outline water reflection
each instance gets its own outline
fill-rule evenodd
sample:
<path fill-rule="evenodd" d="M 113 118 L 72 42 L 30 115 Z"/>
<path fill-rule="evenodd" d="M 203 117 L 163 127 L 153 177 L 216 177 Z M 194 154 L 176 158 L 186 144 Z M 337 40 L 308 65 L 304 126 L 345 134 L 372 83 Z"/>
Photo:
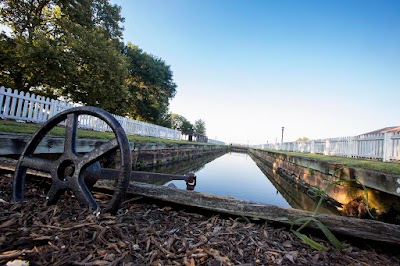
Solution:
<path fill-rule="evenodd" d="M 193 171 L 197 177 L 197 182 L 190 187 L 190 190 L 214 195 L 231 197 L 284 207 L 291 207 L 304 210 L 313 211 L 319 198 L 315 198 L 311 197 L 306 193 L 305 188 L 292 181 L 288 178 L 274 172 L 272 168 L 255 157 L 245 153 L 232 152 L 223 155 L 219 154 L 186 161 L 169 166 L 159 167 L 155 172 L 175 174 L 185 174 Z M 369 204 L 375 206 L 375 201 L 379 203 L 385 202 L 386 196 L 376 191 L 369 193 Z M 332 214 L 342 214 L 334 205 L 324 202 L 318 212 Z M 165 185 L 182 189 L 188 189 L 187 185 L 185 181 L 177 180 L 168 182 L 162 181 L 160 185 Z M 393 214 L 393 210 L 389 209 L 388 213 L 391 213 L 392 218 L 387 215 L 377 218 L 387 221 L 388 217 L 397 220 L 392 222 L 398 223 L 397 217 L 400 217 L 397 213 Z M 399 202 L 397 197 L 389 202 L 392 209 Z M 349 194 L 349 191 L 340 191 L 337 193 Z"/>
<path fill-rule="evenodd" d="M 252 159 L 246 153 L 228 153 L 209 163 L 202 169 L 196 172 L 197 180 L 195 191 L 210 194 L 222 196 L 226 196 L 263 203 L 275 205 L 282 207 L 291 207 L 288 203 L 276 189 L 272 183 L 265 176 L 260 170 Z M 171 181 L 165 185 L 172 184 L 181 189 L 186 189 L 186 183 L 177 181 Z"/>
<path fill-rule="evenodd" d="M 226 153 L 227 152 L 220 152 L 220 153 L 209 155 L 182 161 L 167 165 L 156 167 L 152 169 L 146 169 L 146 171 L 157 172 L 157 173 L 178 174 L 186 174 L 191 172 L 194 173 L 198 172 L 202 169 L 210 162 L 220 157 Z"/>
<path fill-rule="evenodd" d="M 303 191 L 295 184 L 287 180 L 275 172 L 269 167 L 253 156 L 246 153 L 231 152 L 231 153 L 212 155 L 157 168 L 152 170 L 154 172 L 174 174 L 186 174 L 192 171 L 197 177 L 197 182 L 190 187 L 190 190 L 220 196 L 225 196 L 284 207 L 292 207 L 298 209 L 313 211 L 315 207 L 317 199 L 312 198 Z M 175 180 L 173 181 L 163 181 L 153 182 L 154 184 L 163 185 L 184 190 L 188 188 L 186 182 L 181 180 Z M 324 204 L 319 211 L 323 213 L 338 214 L 338 211 L 334 207 Z"/>

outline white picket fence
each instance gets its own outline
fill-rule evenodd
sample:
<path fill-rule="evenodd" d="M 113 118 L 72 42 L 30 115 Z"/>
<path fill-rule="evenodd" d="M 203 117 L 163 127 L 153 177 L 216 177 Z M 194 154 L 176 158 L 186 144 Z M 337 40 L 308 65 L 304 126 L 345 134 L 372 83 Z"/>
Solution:
<path fill-rule="evenodd" d="M 296 142 L 286 142 L 282 143 L 258 145 L 259 148 L 263 148 L 286 151 L 314 153 L 328 155 L 372 159 L 386 161 L 400 161 L 400 132 L 387 132 L 389 133 L 369 134 L 350 137 L 344 137 L 324 139 L 306 141 Z"/>
<path fill-rule="evenodd" d="M 27 121 L 38 123 L 44 123 L 50 118 L 56 114 L 73 107 L 82 106 L 81 104 L 71 103 L 50 99 L 43 96 L 28 93 L 20 92 L 16 90 L 7 89 L 4 87 L 0 87 L 0 117 L 4 119 L 11 119 Z M 180 131 L 130 119 L 122 116 L 113 115 L 120 123 L 127 134 L 132 134 L 144 136 L 150 136 L 160 138 L 180 140 L 181 136 L 181 132 Z M 98 131 L 111 131 L 111 128 L 102 120 L 96 117 L 87 115 L 78 116 L 79 122 L 79 128 L 90 129 Z"/>

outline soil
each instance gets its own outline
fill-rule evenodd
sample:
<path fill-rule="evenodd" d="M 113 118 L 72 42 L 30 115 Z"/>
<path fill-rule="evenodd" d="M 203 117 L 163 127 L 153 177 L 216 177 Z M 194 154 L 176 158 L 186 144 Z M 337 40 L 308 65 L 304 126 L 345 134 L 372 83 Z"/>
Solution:
<path fill-rule="evenodd" d="M 329 248 L 326 252 L 316 250 L 301 241 L 285 227 L 263 221 L 252 221 L 242 217 L 232 217 L 215 214 L 132 196 L 125 201 L 116 215 L 106 213 L 94 214 L 90 209 L 81 207 L 70 192 L 66 192 L 56 205 L 47 206 L 45 200 L 48 181 L 31 178 L 27 179 L 24 202 L 15 202 L 11 201 L 12 185 L 12 178 L 10 174 L 3 174 L 0 178 L 0 265 L 57 265 L 400 265 L 400 256 L 395 247 L 390 251 L 375 245 L 370 246 L 360 241 L 349 241 L 342 239 L 346 249 L 339 251 L 328 242 L 318 238 L 319 234 L 309 234 L 311 238 Z M 102 206 L 106 205 L 110 196 L 95 192 L 95 196 Z"/>

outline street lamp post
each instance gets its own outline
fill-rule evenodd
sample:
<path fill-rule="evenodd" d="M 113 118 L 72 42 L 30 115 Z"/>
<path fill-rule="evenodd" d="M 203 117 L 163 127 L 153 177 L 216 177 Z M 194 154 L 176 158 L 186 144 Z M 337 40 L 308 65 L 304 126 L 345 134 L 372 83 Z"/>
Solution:
<path fill-rule="evenodd" d="M 283 143 L 284 129 L 284 127 L 282 127 L 282 132 L 281 143 Z"/>

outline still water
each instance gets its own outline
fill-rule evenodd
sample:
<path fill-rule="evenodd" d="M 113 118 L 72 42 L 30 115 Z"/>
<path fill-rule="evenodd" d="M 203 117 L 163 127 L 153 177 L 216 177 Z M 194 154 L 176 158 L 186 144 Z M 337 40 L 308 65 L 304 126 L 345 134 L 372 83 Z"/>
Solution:
<path fill-rule="evenodd" d="M 254 161 L 246 154 L 242 153 L 228 153 L 205 165 L 205 167 L 195 172 L 197 177 L 197 181 L 194 191 L 221 196 L 227 196 L 235 198 L 269 204 L 284 207 L 291 207 L 274 186 L 258 167 Z M 172 182 L 177 188 L 186 189 L 186 184 L 181 181 L 172 181 L 164 185 L 169 186 Z"/>

